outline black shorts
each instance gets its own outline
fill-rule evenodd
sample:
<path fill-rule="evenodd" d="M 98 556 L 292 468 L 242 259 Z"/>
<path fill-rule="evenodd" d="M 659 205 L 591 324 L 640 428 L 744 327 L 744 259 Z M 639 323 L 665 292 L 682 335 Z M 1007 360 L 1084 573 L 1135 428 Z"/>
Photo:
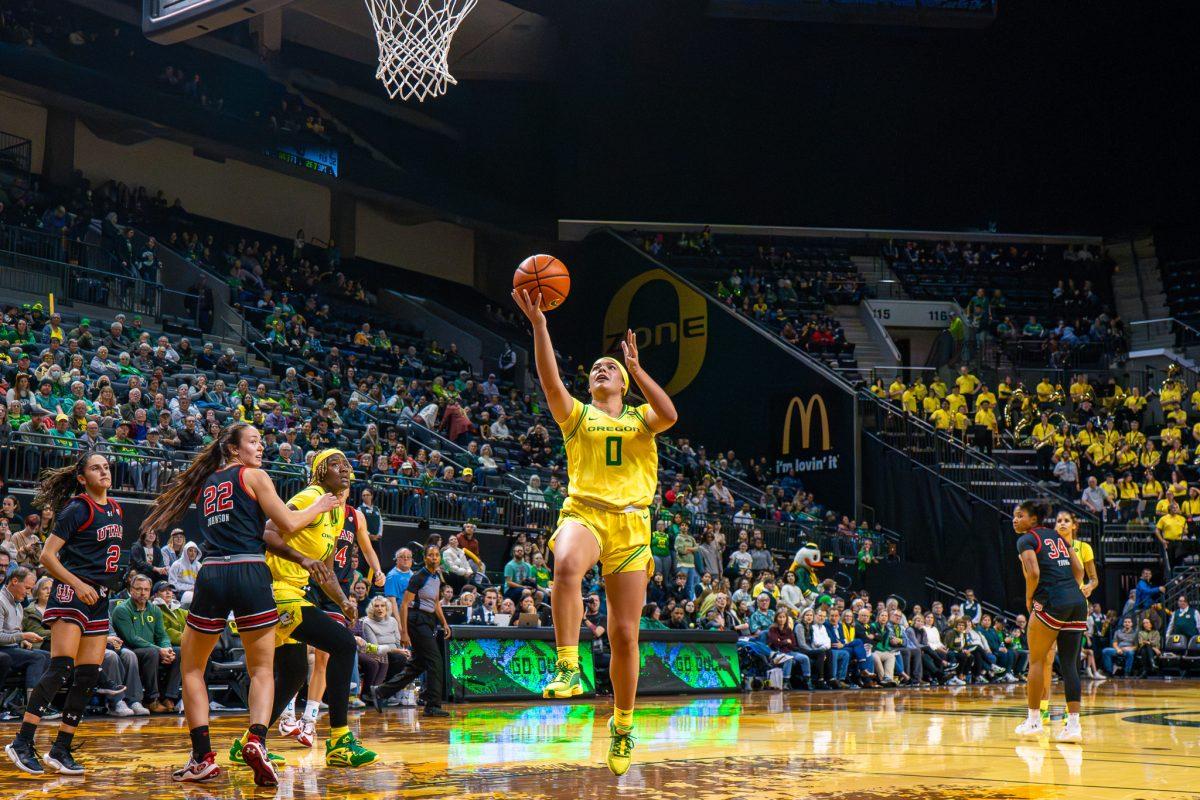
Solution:
<path fill-rule="evenodd" d="M 84 636 L 93 636 L 108 635 L 110 630 L 109 613 L 109 594 L 106 589 L 95 587 L 98 597 L 94 604 L 88 606 L 78 597 L 73 587 L 54 580 L 51 587 L 50 597 L 43 615 L 43 623 L 48 627 L 55 621 L 63 620 L 79 626 L 82 630 Z"/>
<path fill-rule="evenodd" d="M 343 625 L 347 625 L 347 621 L 341 609 L 320 587 L 310 583 L 306 590 L 307 599 L 315 606 L 324 612 L 333 619 Z"/>
<path fill-rule="evenodd" d="M 239 632 L 271 627 L 278 623 L 278 612 L 272 590 L 272 577 L 269 569 L 261 557 L 250 560 L 239 560 L 239 556 L 231 556 L 224 559 L 206 559 L 198 572 L 186 625 L 201 633 L 216 634 L 223 632 L 231 611 L 234 616 Z"/>
<path fill-rule="evenodd" d="M 1047 626 L 1056 631 L 1079 632 L 1086 632 L 1087 602 L 1053 606 L 1045 604 L 1035 599 L 1032 610 L 1033 616 Z"/>

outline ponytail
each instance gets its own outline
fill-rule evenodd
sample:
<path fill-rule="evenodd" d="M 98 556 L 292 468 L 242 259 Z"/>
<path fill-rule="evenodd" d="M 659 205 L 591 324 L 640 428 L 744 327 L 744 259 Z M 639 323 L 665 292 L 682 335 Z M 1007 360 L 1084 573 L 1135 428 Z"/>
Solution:
<path fill-rule="evenodd" d="M 91 458 L 95 456 L 107 460 L 107 455 L 95 450 L 90 450 L 83 453 L 74 463 L 59 468 L 47 469 L 41 473 L 38 489 L 33 500 L 34 507 L 41 509 L 49 507 L 56 515 L 70 499 L 82 491 L 78 478 L 83 475 Z"/>
<path fill-rule="evenodd" d="M 215 439 L 200 451 L 188 469 L 177 476 L 168 487 L 154 502 L 140 529 L 144 531 L 164 529 L 182 517 L 192 503 L 209 477 L 221 467 L 225 460 L 228 448 L 238 446 L 243 432 L 253 426 L 243 422 L 237 422 L 223 429 Z"/>

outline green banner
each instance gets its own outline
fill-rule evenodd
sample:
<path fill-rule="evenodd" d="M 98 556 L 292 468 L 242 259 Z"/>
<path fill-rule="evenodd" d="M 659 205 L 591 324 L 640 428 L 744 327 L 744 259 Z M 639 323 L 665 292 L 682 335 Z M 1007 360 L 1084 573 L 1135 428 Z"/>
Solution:
<path fill-rule="evenodd" d="M 643 641 L 639 645 L 641 665 L 638 693 L 684 693 L 692 691 L 727 691 L 740 689 L 741 679 L 736 642 L 713 642 L 709 643 L 687 642 Z"/>
<path fill-rule="evenodd" d="M 452 696 L 463 699 L 507 698 L 514 699 L 540 697 L 542 688 L 553 673 L 556 660 L 556 649 L 553 640 L 490 639 L 464 639 L 452 638 L 447 642 Z M 590 695 L 596 691 L 591 647 L 582 646 L 579 653 L 584 695 Z"/>

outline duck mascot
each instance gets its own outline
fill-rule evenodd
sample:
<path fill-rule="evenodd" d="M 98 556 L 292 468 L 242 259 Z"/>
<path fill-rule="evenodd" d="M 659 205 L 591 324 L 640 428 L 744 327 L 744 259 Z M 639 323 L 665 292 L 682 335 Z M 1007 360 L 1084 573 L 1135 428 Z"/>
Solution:
<path fill-rule="evenodd" d="M 825 566 L 821 558 L 821 553 L 817 544 L 808 541 L 797 552 L 789 569 L 797 573 L 797 583 L 806 601 L 810 603 L 814 601 L 818 592 L 819 584 L 816 569 Z"/>

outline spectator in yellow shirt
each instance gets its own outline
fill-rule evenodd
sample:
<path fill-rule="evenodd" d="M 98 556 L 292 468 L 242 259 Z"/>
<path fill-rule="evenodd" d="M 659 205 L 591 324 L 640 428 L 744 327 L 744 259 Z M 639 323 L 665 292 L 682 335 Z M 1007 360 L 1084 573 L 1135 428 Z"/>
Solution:
<path fill-rule="evenodd" d="M 1090 394 L 1094 396 L 1092 389 L 1085 374 L 1079 374 L 1070 385 L 1069 394 L 1072 403 L 1078 404 L 1086 397 Z"/>
<path fill-rule="evenodd" d="M 1055 391 L 1056 387 L 1044 377 L 1037 385 L 1035 389 L 1037 397 L 1039 403 L 1049 403 Z"/>
<path fill-rule="evenodd" d="M 888 398 L 894 403 L 901 404 L 904 391 L 908 388 L 898 376 L 888 387 Z"/>
<path fill-rule="evenodd" d="M 1137 508 L 1137 514 L 1139 519 L 1143 519 L 1145 509 L 1147 505 L 1155 505 L 1163 497 L 1163 485 L 1156 479 L 1152 470 L 1146 469 L 1144 475 L 1144 480 L 1141 486 L 1140 497 L 1140 501 Z"/>
<path fill-rule="evenodd" d="M 975 408 L 978 410 L 985 401 L 986 401 L 993 410 L 997 407 L 997 396 L 989 390 L 986 384 L 981 384 L 975 398 Z"/>
<path fill-rule="evenodd" d="M 1179 439 L 1172 439 L 1169 449 L 1163 453 L 1163 458 L 1164 462 L 1173 468 L 1178 469 L 1187 463 L 1189 453 L 1187 448 L 1182 445 Z"/>
<path fill-rule="evenodd" d="M 1048 480 L 1052 469 L 1051 462 L 1055 448 L 1056 432 L 1054 427 L 1049 421 L 1049 414 L 1042 412 L 1038 423 L 1034 425 L 1031 436 L 1037 460 L 1039 480 Z"/>
<path fill-rule="evenodd" d="M 965 365 L 960 368 L 960 374 L 955 380 L 955 384 L 958 390 L 961 394 L 969 397 L 975 394 L 980 384 L 980 380 L 970 372 L 969 368 Z"/>
<path fill-rule="evenodd" d="M 1138 462 L 1138 454 L 1132 450 L 1127 443 L 1121 443 L 1116 452 L 1114 459 L 1114 464 L 1119 471 L 1126 471 L 1131 470 L 1137 466 Z"/>
<path fill-rule="evenodd" d="M 938 431 L 950 431 L 953 425 L 953 417 L 947 400 L 942 400 L 939 408 L 931 413 L 930 420 Z"/>
<path fill-rule="evenodd" d="M 887 396 L 887 389 L 886 389 L 882 378 L 876 378 L 870 388 L 871 393 L 881 399 L 885 399 Z"/>
<path fill-rule="evenodd" d="M 1118 503 L 1122 519 L 1128 521 L 1134 517 L 1139 507 L 1139 486 L 1134 480 L 1131 473 L 1127 470 L 1117 482 L 1118 496 Z"/>
<path fill-rule="evenodd" d="M 998 443 L 999 436 L 997 419 L 995 414 L 991 409 L 991 404 L 986 400 L 980 400 L 978 409 L 974 415 L 974 424 L 987 430 L 980 431 L 976 434 L 975 441 L 976 446 L 990 454 Z"/>
<path fill-rule="evenodd" d="M 1155 529 L 1155 535 L 1166 552 L 1168 561 L 1173 564 L 1178 564 L 1182 561 L 1187 530 L 1187 520 L 1180 512 L 1179 504 L 1171 501 L 1167 513 L 1158 519 Z"/>
<path fill-rule="evenodd" d="M 1139 451 L 1145 446 L 1146 440 L 1145 434 L 1140 431 L 1140 426 L 1138 420 L 1131 420 L 1129 423 L 1129 429 L 1125 435 L 1125 439 L 1131 448 Z"/>
<path fill-rule="evenodd" d="M 929 389 L 939 400 L 945 398 L 948 393 L 947 386 L 940 376 L 935 376 L 934 380 L 929 385 Z"/>
<path fill-rule="evenodd" d="M 1132 387 L 1129 396 L 1125 399 L 1124 404 L 1125 409 L 1139 419 L 1147 404 L 1147 399 L 1140 394 L 1140 390 L 1136 387 Z"/>
<path fill-rule="evenodd" d="M 940 409 L 941 405 L 944 401 L 939 399 L 935 394 L 929 393 L 922 401 L 922 408 L 926 417 L 932 417 L 933 414 Z"/>
<path fill-rule="evenodd" d="M 1105 423 L 1104 429 L 1101 434 L 1107 444 L 1115 448 L 1121 443 L 1121 433 L 1116 429 L 1114 420 L 1110 418 Z"/>
<path fill-rule="evenodd" d="M 1200 517 L 1200 487 L 1193 486 L 1189 488 L 1188 496 L 1180 506 L 1181 513 L 1190 520 L 1193 518 Z"/>
<path fill-rule="evenodd" d="M 1147 440 L 1139 458 L 1140 465 L 1151 470 L 1157 470 L 1161 461 L 1162 453 L 1157 449 L 1153 440 Z"/>
<path fill-rule="evenodd" d="M 1187 495 L 1189 487 L 1187 481 L 1178 470 L 1172 470 L 1170 481 L 1166 487 L 1166 494 L 1177 502 L 1182 502 Z"/>
<path fill-rule="evenodd" d="M 966 407 L 968 403 L 965 397 L 956 389 L 945 398 L 950 405 L 950 409 L 953 413 L 957 413 L 962 409 Z"/>
<path fill-rule="evenodd" d="M 918 414 L 919 408 L 919 401 L 913 389 L 909 388 L 902 393 L 901 402 L 904 411 L 914 415 Z"/>
<path fill-rule="evenodd" d="M 996 393 L 1000 404 L 1006 404 L 1015 390 L 1013 383 L 1013 379 L 1011 375 L 1006 375 L 1004 379 L 999 383 L 996 389 Z"/>
<path fill-rule="evenodd" d="M 929 390 L 922 378 L 918 376 L 910 387 L 918 401 L 922 401 L 928 396 Z"/>
<path fill-rule="evenodd" d="M 1093 420 L 1088 419 L 1084 427 L 1076 434 L 1075 439 L 1076 443 L 1082 448 L 1086 449 L 1101 439 L 1094 426 Z"/>

